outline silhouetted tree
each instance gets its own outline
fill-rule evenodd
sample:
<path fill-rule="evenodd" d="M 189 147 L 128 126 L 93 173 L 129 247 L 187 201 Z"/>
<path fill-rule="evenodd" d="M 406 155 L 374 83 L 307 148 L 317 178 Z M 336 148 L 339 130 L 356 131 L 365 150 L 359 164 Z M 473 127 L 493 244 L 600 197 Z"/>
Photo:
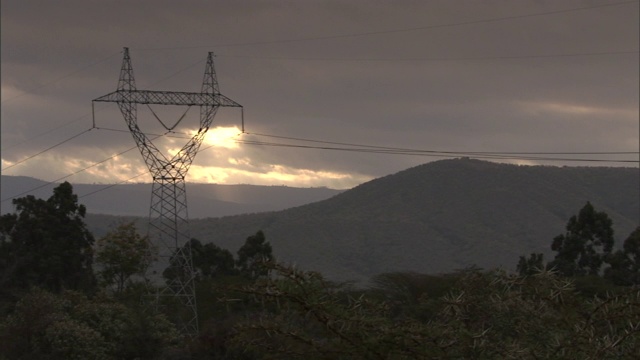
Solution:
<path fill-rule="evenodd" d="M 540 271 L 544 270 L 544 262 L 542 253 L 531 253 L 529 259 L 524 256 L 520 256 L 517 266 L 516 270 L 520 276 L 530 276 L 540 272 Z"/>
<path fill-rule="evenodd" d="M 632 232 L 624 242 L 623 246 L 623 250 L 619 250 L 611 254 L 607 257 L 606 262 L 610 265 L 605 271 L 604 276 L 615 284 L 625 286 L 640 284 L 640 226 Z"/>
<path fill-rule="evenodd" d="M 261 230 L 254 235 L 248 237 L 245 243 L 238 251 L 238 257 L 237 264 L 241 273 L 251 278 L 256 278 L 260 276 L 267 275 L 268 271 L 265 267 L 259 265 L 263 263 L 273 260 L 272 249 L 270 243 L 266 241 L 264 234 Z"/>
<path fill-rule="evenodd" d="M 212 278 L 223 275 L 233 275 L 237 273 L 235 266 L 235 261 L 232 254 L 227 250 L 220 247 L 212 243 L 202 244 L 198 239 L 191 239 L 188 243 L 184 245 L 181 251 L 185 251 L 185 247 L 190 246 L 190 251 L 192 259 L 192 264 L 196 279 L 202 280 L 204 278 Z M 174 274 L 172 272 L 176 267 L 170 266 L 163 272 L 163 276 L 167 279 L 173 279 Z M 173 257 L 170 261 L 174 262 L 176 261 Z"/>
<path fill-rule="evenodd" d="M 640 225 L 630 234 L 623 244 L 623 248 L 625 253 L 630 260 L 631 266 L 630 270 L 638 275 L 640 272 Z M 640 279 L 637 279 L 636 283 L 640 283 Z"/>
<path fill-rule="evenodd" d="M 439 311 L 433 307 L 433 302 L 424 299 L 436 299 L 442 297 L 452 290 L 458 280 L 463 276 L 463 272 L 443 275 L 431 275 L 404 271 L 406 272 L 396 272 L 384 273 L 373 276 L 370 281 L 371 285 L 370 292 L 383 301 L 389 306 L 389 312 L 393 319 L 405 319 L 409 318 L 418 319 L 422 321 L 428 321 Z"/>
<path fill-rule="evenodd" d="M 551 248 L 557 252 L 555 259 L 548 265 L 557 269 L 562 275 L 569 276 L 598 275 L 604 260 L 611 252 L 614 243 L 612 221 L 605 212 L 597 212 L 591 203 L 587 202 L 585 206 L 580 210 L 578 215 L 571 217 L 566 227 L 567 232 L 554 238 Z"/>
<path fill-rule="evenodd" d="M 232 254 L 228 250 L 220 248 L 220 247 L 212 243 L 202 244 L 198 239 L 191 239 L 191 248 L 193 261 L 193 265 L 198 277 L 204 277 L 211 278 L 222 275 L 232 275 L 236 273 L 235 262 Z"/>
<path fill-rule="evenodd" d="M 152 263 L 155 251 L 147 236 L 141 236 L 137 231 L 133 222 L 121 224 L 101 238 L 97 242 L 96 263 L 102 266 L 102 269 L 97 273 L 105 286 L 114 286 L 116 292 L 122 292 L 127 284 L 134 275 L 143 275 Z"/>
<path fill-rule="evenodd" d="M 51 197 L 47 200 L 38 199 L 31 195 L 13 200 L 16 212 L 3 215 L 0 220 L 0 288 L 6 289 L 15 288 L 25 289 L 36 285 L 54 291 L 65 289 L 79 289 L 88 290 L 96 284 L 92 268 L 93 257 L 92 246 L 95 239 L 87 229 L 83 219 L 87 210 L 84 205 L 79 205 L 70 183 L 64 182 L 55 188 Z"/>

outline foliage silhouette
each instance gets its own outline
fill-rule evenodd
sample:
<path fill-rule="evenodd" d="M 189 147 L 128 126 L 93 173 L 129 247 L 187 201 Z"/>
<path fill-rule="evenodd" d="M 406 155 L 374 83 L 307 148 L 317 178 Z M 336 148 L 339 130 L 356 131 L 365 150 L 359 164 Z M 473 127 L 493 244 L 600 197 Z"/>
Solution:
<path fill-rule="evenodd" d="M 469 271 L 463 274 L 454 288 L 446 295 L 437 299 L 421 298 L 421 302 L 434 301 L 438 304 L 438 314 L 425 322 L 413 317 L 399 318 L 391 316 L 388 302 L 373 300 L 364 295 L 352 297 L 345 303 L 335 287 L 328 284 L 319 273 L 301 271 L 273 263 L 270 268 L 272 276 L 260 280 L 246 290 L 264 304 L 263 310 L 240 324 L 231 342 L 236 349 L 242 349 L 256 359 L 330 359 L 431 359 L 435 358 L 484 359 L 506 358 L 533 359 L 565 358 L 570 359 L 632 359 L 640 348 L 640 293 L 636 289 L 604 299 L 588 299 L 576 292 L 570 280 L 545 270 L 533 276 L 522 277 L 499 271 Z"/>
<path fill-rule="evenodd" d="M 611 253 L 614 243 L 612 221 L 606 213 L 596 211 L 591 203 L 587 202 L 577 216 L 572 216 L 568 222 L 566 228 L 567 232 L 554 238 L 551 248 L 557 252 L 554 260 L 548 265 L 558 270 L 560 274 L 567 276 L 598 275 L 605 259 Z"/>
<path fill-rule="evenodd" d="M 98 271 L 98 275 L 104 285 L 108 287 L 113 287 L 117 293 L 121 293 L 134 275 L 138 275 L 143 276 L 151 264 L 154 259 L 155 249 L 150 242 L 147 236 L 142 236 L 137 232 L 134 222 L 122 223 L 97 241 L 96 262 L 102 268 Z"/>
<path fill-rule="evenodd" d="M 0 279 L 0 289 L 27 289 L 32 286 L 39 286 L 56 292 L 65 289 L 90 291 L 95 285 L 95 279 L 92 268 L 94 237 L 87 229 L 83 219 L 86 213 L 86 208 L 78 203 L 78 197 L 74 194 L 71 184 L 65 182 L 54 188 L 52 197 L 46 200 L 38 199 L 31 195 L 12 200 L 17 212 L 6 214 L 0 217 L 0 268 L 2 275 Z"/>
<path fill-rule="evenodd" d="M 266 241 L 264 234 L 261 230 L 254 235 L 248 237 L 245 243 L 238 251 L 237 265 L 241 273 L 253 279 L 269 274 L 267 268 L 260 265 L 273 260 L 272 249 L 270 243 Z"/>

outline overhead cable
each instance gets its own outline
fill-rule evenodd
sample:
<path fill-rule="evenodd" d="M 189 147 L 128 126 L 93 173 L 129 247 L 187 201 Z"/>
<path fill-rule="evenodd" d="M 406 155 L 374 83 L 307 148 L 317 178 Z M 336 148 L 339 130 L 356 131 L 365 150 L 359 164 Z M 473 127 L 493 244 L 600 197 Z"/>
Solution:
<path fill-rule="evenodd" d="M 422 150 L 359 144 L 307 139 L 301 138 L 255 133 L 239 133 L 233 137 L 244 134 L 308 142 L 347 146 L 343 147 L 317 146 L 293 144 L 248 140 L 234 140 L 240 144 L 260 146 L 286 147 L 338 151 L 413 156 L 422 156 L 444 158 L 456 158 L 461 156 L 479 159 L 510 160 L 555 161 L 596 162 L 631 163 L 639 163 L 639 160 L 578 158 L 566 158 L 531 156 L 529 155 L 623 155 L 636 154 L 640 152 L 488 152 L 456 151 Z M 70 174 L 21 193 L 1 200 L 1 203 L 29 193 L 72 176 L 89 169 L 130 151 L 137 147 L 132 147 L 124 151 Z M 84 194 L 79 197 L 86 197 L 146 174 L 146 172 L 142 172 L 128 179 L 111 184 L 90 193 Z M 156 135 L 151 141 L 163 136 L 168 136 L 169 132 L 161 135 L 153 134 L 144 135 Z M 120 131 L 125 131 L 116 129 L 96 128 L 101 130 Z M 203 151 L 216 146 L 212 144 L 201 149 Z"/>
<path fill-rule="evenodd" d="M 8 98 L 2 100 L 1 103 L 3 104 L 7 102 L 25 95 L 32 92 L 54 84 L 73 75 L 74 75 L 94 66 L 104 62 L 121 53 L 121 51 L 112 54 L 106 57 L 99 60 L 60 77 L 52 80 L 33 88 L 27 90 L 21 91 L 17 94 Z"/>
<path fill-rule="evenodd" d="M 101 188 L 95 190 L 91 192 L 84 194 L 78 196 L 78 198 L 82 198 L 90 196 L 94 194 L 108 189 L 116 186 L 130 181 L 134 179 L 143 175 L 147 174 L 149 173 L 145 171 L 138 174 L 134 176 L 124 180 L 122 180 L 113 184 L 107 185 Z"/>
<path fill-rule="evenodd" d="M 326 150 L 381 154 L 400 155 L 426 156 L 437 157 L 459 157 L 463 156 L 481 159 L 518 160 L 556 161 L 593 162 L 626 163 L 639 163 L 640 161 L 636 160 L 612 159 L 597 159 L 542 157 L 510 155 L 501 155 L 498 153 L 493 154 L 489 153 L 455 152 L 444 152 L 429 150 L 391 149 L 375 149 L 359 148 L 337 147 L 290 144 L 243 140 L 237 140 L 238 143 L 249 145 L 283 147 Z"/>
<path fill-rule="evenodd" d="M 92 130 L 94 128 L 90 128 L 88 129 L 83 131 L 54 145 L 39 152 L 12 164 L 12 165 L 6 167 L 1 170 L 4 171 L 27 161 L 59 146 Z"/>
<path fill-rule="evenodd" d="M 86 114 L 84 115 L 79 117 L 75 119 L 65 123 L 59 126 L 24 140 L 20 142 L 16 143 L 0 148 L 3 151 L 20 145 L 31 141 L 32 140 L 37 138 L 48 134 L 66 126 L 79 121 L 89 116 Z"/>
<path fill-rule="evenodd" d="M 607 3 L 596 5 L 549 11 L 484 19 L 464 21 L 452 23 L 429 25 L 405 28 L 353 33 L 311 37 L 306 37 L 287 39 L 246 42 L 225 43 L 219 44 L 212 44 L 204 46 L 186 46 L 174 47 L 152 48 L 146 48 L 136 49 L 141 51 L 170 50 L 195 49 L 202 48 L 229 47 L 251 46 L 298 42 L 338 39 L 360 37 L 387 34 L 409 32 L 451 27 L 481 24 L 510 20 L 575 12 L 607 7 L 623 5 L 640 2 L 637 0 L 631 0 L 612 3 Z"/>
<path fill-rule="evenodd" d="M 15 143 L 1 148 L 3 151 L 17 146 L 30 141 L 34 139 L 48 134 L 54 131 L 88 117 L 92 115 L 88 113 L 75 119 L 56 127 L 34 136 L 26 139 L 18 143 Z M 169 75 L 147 86 L 151 87 L 169 79 L 191 68 L 200 63 L 204 62 L 206 60 L 198 60 L 200 61 L 191 64 Z M 59 79 L 57 81 L 61 80 L 67 77 L 77 73 L 85 69 L 86 68 L 82 68 Z M 113 54 L 107 58 L 103 59 L 103 61 L 108 59 L 122 52 L 120 51 L 114 54 Z M 12 99 L 10 98 L 5 100 L 8 101 Z M 40 87 L 43 87 L 50 84 L 47 84 Z M 98 64 L 99 62 L 92 65 L 92 66 Z M 50 83 L 53 84 L 54 82 Z"/>
<path fill-rule="evenodd" d="M 381 153 L 385 154 L 435 156 L 442 157 L 453 157 L 466 156 L 479 158 L 508 159 L 550 161 L 604 162 L 638 163 L 638 160 L 616 159 L 606 159 L 554 157 L 549 157 L 531 156 L 534 155 L 634 155 L 640 152 L 593 152 L 521 152 L 511 151 L 507 152 L 467 151 L 453 151 L 431 150 L 411 149 L 358 144 L 291 137 L 256 133 L 247 133 L 245 134 L 281 139 L 335 145 L 350 146 L 345 147 L 309 146 L 310 145 L 289 144 L 248 140 L 238 140 L 237 142 L 249 145 L 306 148 L 313 149 L 345 151 L 356 152 Z"/>
<path fill-rule="evenodd" d="M 460 154 L 463 152 L 455 151 L 426 150 L 401 148 L 359 144 L 310 139 L 304 138 L 283 136 L 268 134 L 244 132 L 245 134 L 250 135 L 275 138 L 289 140 L 318 143 L 352 146 L 376 149 L 390 150 L 394 150 L 408 152 L 430 152 L 443 153 Z M 605 155 L 639 154 L 640 152 L 517 152 L 513 151 L 507 152 L 465 151 L 464 154 L 507 155 L 578 155 Z"/>
<path fill-rule="evenodd" d="M 636 55 L 640 53 L 639 49 L 629 51 L 588 52 L 582 53 L 567 53 L 539 55 L 493 56 L 465 57 L 439 57 L 417 58 L 324 58 L 302 57 L 280 57 L 258 56 L 247 56 L 219 55 L 223 57 L 241 59 L 279 60 L 302 61 L 363 62 L 428 62 L 451 61 L 479 61 L 502 60 L 544 59 L 549 58 L 575 57 L 596 56 L 619 55 Z"/>
<path fill-rule="evenodd" d="M 60 181 L 99 165 L 119 156 L 135 149 L 137 149 L 137 145 L 126 150 L 111 156 L 101 161 L 94 163 L 91 165 L 80 169 L 72 173 L 54 180 L 46 183 L 42 185 L 13 196 L 0 200 L 0 203 L 13 199 L 44 187 L 49 185 Z M 162 135 L 151 139 L 152 140 L 156 139 Z"/>

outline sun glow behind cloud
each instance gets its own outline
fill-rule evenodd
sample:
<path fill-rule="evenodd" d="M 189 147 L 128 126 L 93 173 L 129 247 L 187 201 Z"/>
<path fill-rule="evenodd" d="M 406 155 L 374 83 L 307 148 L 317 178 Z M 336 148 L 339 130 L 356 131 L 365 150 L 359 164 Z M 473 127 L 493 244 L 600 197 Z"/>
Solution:
<path fill-rule="evenodd" d="M 254 149 L 236 142 L 242 132 L 236 127 L 215 127 L 208 132 L 198 153 L 187 175 L 187 182 L 231 184 L 280 185 L 296 187 L 326 187 L 340 189 L 351 188 L 363 182 L 371 180 L 370 176 L 323 170 L 316 170 L 289 165 L 285 159 L 264 155 L 269 153 L 269 149 Z M 47 181 L 63 178 L 76 183 L 100 183 L 104 184 L 128 182 L 150 182 L 151 178 L 149 172 L 139 152 L 134 149 L 105 161 L 95 161 L 107 157 L 109 152 L 85 150 L 69 151 L 63 153 L 46 153 L 16 166 L 4 174 L 13 175 L 18 169 L 21 175 L 31 176 Z M 190 139 L 177 137 L 154 142 L 157 148 L 169 158 L 175 156 Z M 16 163 L 2 158 L 2 169 Z M 45 177 L 39 175 L 43 170 L 51 176 Z M 197 132 L 192 130 L 187 133 L 192 137 Z M 121 151 L 115 148 L 113 152 Z"/>
<path fill-rule="evenodd" d="M 361 183 L 371 180 L 371 177 L 342 173 L 335 173 L 323 171 L 317 171 L 306 169 L 299 169 L 278 165 L 270 165 L 271 170 L 266 172 L 255 171 L 231 167 L 204 166 L 194 165 L 191 169 L 188 178 L 188 182 L 207 183 L 230 184 L 276 185 L 281 185 L 295 187 L 327 187 L 337 189 L 346 189 L 351 188 Z"/>
<path fill-rule="evenodd" d="M 526 110 L 531 111 L 540 111 L 552 113 L 576 115 L 607 115 L 611 116 L 615 115 L 622 118 L 628 118 L 635 121 L 637 118 L 637 109 L 617 108 L 612 108 L 588 106 L 567 103 L 551 102 L 520 102 L 521 106 Z"/>
<path fill-rule="evenodd" d="M 250 149 L 238 142 L 243 132 L 236 126 L 221 126 L 209 129 L 205 137 L 199 153 L 189 171 L 186 181 L 202 183 L 273 185 L 283 185 L 297 187 L 327 187 L 341 189 L 350 188 L 372 178 L 360 175 L 298 168 L 294 166 L 284 165 L 285 161 L 274 163 L 272 159 L 256 157 L 255 149 Z M 174 141 L 167 150 L 171 155 L 175 155 L 179 150 Z M 190 130 L 186 132 L 191 136 L 197 135 L 197 130 Z"/>
<path fill-rule="evenodd" d="M 326 170 L 315 170 L 288 164 L 287 160 L 271 154 L 269 149 L 250 147 L 237 142 L 241 133 L 237 127 L 217 127 L 209 130 L 197 155 L 187 174 L 187 182 L 231 184 L 280 185 L 296 187 L 326 187 L 340 189 L 351 188 L 363 182 L 371 180 L 371 176 Z M 94 183 L 151 182 L 151 177 L 137 148 L 126 153 L 98 163 L 94 160 L 107 156 L 105 153 L 87 151 L 71 152 L 64 155 L 56 154 L 46 154 L 20 165 L 24 175 L 37 177 L 38 170 L 48 169 L 52 178 L 42 178 L 48 181 L 70 174 L 75 174 L 67 180 L 78 183 Z M 154 144 L 168 158 L 175 156 L 189 141 L 190 137 L 196 134 L 195 129 L 185 132 L 188 136 L 158 139 Z M 3 159 L 3 168 L 12 163 Z M 82 159 L 76 154 L 83 154 Z"/>
<path fill-rule="evenodd" d="M 230 149 L 235 149 L 239 147 L 238 143 L 236 141 L 242 133 L 240 129 L 236 126 L 229 127 L 217 127 L 209 129 L 205 136 L 203 143 L 204 146 L 213 146 L 225 148 Z M 197 130 L 192 130 L 189 132 L 192 136 L 197 134 Z"/>

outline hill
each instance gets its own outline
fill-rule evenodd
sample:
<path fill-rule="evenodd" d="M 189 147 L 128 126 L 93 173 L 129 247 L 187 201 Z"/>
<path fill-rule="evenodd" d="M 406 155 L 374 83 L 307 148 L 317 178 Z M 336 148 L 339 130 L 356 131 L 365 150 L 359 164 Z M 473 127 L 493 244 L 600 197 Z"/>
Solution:
<path fill-rule="evenodd" d="M 542 251 L 548 260 L 551 255 L 550 244 L 553 237 L 563 232 L 568 219 L 590 200 L 598 210 L 606 211 L 614 221 L 618 246 L 639 223 L 639 171 L 632 168 L 520 166 L 465 159 L 432 162 L 368 182 L 326 200 L 282 211 L 196 220 L 192 221 L 192 236 L 204 242 L 213 242 L 235 253 L 247 237 L 262 229 L 273 246 L 275 254 L 280 260 L 297 264 L 304 269 L 320 271 L 335 280 L 363 280 L 382 272 L 406 270 L 428 273 L 440 273 L 475 265 L 486 268 L 501 266 L 513 270 L 519 255 Z"/>
<path fill-rule="evenodd" d="M 187 192 L 190 218 L 216 217 L 239 214 L 281 210 L 326 199 L 342 191 L 325 188 L 297 188 L 282 186 L 228 185 L 187 183 Z M 149 204 L 151 196 L 151 184 L 125 184 L 119 185 L 73 184 L 75 193 L 79 195 L 80 202 L 85 205 L 90 213 L 124 216 L 132 216 L 147 217 L 149 213 Z M 58 184 L 52 184 L 33 178 L 21 176 L 3 176 L 1 178 L 1 189 L 2 199 L 25 192 L 31 195 L 41 198 L 48 198 L 52 193 L 52 189 Z M 4 201 L 1 210 L 3 214 L 14 210 L 10 201 Z"/>

